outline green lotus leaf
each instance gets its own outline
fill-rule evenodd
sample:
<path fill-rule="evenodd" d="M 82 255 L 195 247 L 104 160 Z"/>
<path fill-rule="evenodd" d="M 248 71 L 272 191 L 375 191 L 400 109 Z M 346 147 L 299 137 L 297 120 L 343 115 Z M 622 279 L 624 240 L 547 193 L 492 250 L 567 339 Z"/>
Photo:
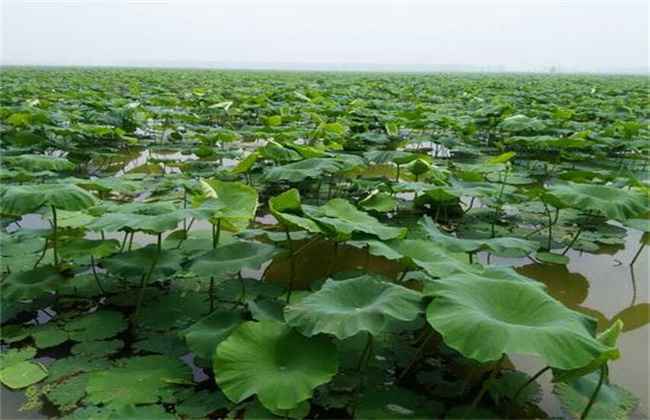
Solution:
<path fill-rule="evenodd" d="M 355 419 L 383 419 L 387 420 L 402 419 L 429 419 L 440 418 L 445 407 L 441 404 L 423 396 L 408 390 L 399 388 L 390 388 L 385 390 L 375 390 L 364 393 L 355 411 Z"/>
<path fill-rule="evenodd" d="M 629 219 L 624 222 L 625 226 L 647 233 L 650 232 L 650 219 Z"/>
<path fill-rule="evenodd" d="M 131 251 L 113 255 L 102 260 L 102 264 L 110 273 L 124 277 L 140 276 L 148 272 L 153 265 L 153 271 L 152 278 L 161 277 L 168 277 L 181 270 L 181 263 L 183 259 L 181 254 L 172 250 L 168 250 L 158 251 L 157 245 L 148 245 L 148 246 Z"/>
<path fill-rule="evenodd" d="M 286 181 L 292 183 L 298 183 L 308 179 L 316 179 L 339 172 L 343 168 L 343 164 L 335 159 L 325 158 L 312 158 L 271 168 L 265 173 L 264 180 L 267 182 L 277 182 Z"/>
<path fill-rule="evenodd" d="M 137 231 L 141 231 L 153 233 L 161 233 L 170 230 L 176 229 L 179 221 L 183 219 L 182 212 L 173 212 L 169 213 L 152 215 L 131 213 L 108 213 L 101 216 L 91 223 L 88 228 L 95 231 L 103 231 L 114 232 L 122 230 Z"/>
<path fill-rule="evenodd" d="M 406 229 L 402 228 L 392 227 L 381 224 L 377 219 L 359 210 L 347 200 L 337 198 L 331 200 L 321 207 L 303 206 L 303 210 L 308 217 L 314 220 L 332 232 L 335 237 L 339 240 L 344 240 L 349 239 L 354 232 L 365 233 L 376 236 L 382 240 L 386 240 L 402 238 L 406 235 Z"/>
<path fill-rule="evenodd" d="M 205 318 L 194 324 L 182 332 L 189 348 L 194 354 L 210 362 L 217 345 L 230 335 L 230 333 L 240 325 L 243 320 L 242 314 L 236 311 L 226 310 L 217 310 Z"/>
<path fill-rule="evenodd" d="M 570 263 L 570 258 L 564 255 L 554 253 L 546 252 L 538 252 L 534 255 L 536 259 L 544 263 L 563 265 Z"/>
<path fill-rule="evenodd" d="M 113 337 L 128 327 L 128 323 L 120 312 L 104 310 L 102 310 L 73 319 L 64 324 L 63 328 L 69 335 L 70 339 L 81 342 L 88 341 L 100 340 Z"/>
<path fill-rule="evenodd" d="M 222 229 L 237 232 L 246 228 L 250 220 L 254 218 L 258 204 L 258 195 L 255 189 L 245 184 L 237 182 L 226 182 L 218 180 L 208 180 L 202 193 L 194 196 L 193 203 L 194 208 L 187 211 L 188 214 L 199 219 L 209 219 L 213 222 L 220 220 Z"/>
<path fill-rule="evenodd" d="M 534 118 L 531 118 L 524 115 L 519 114 L 507 118 L 502 121 L 498 126 L 499 129 L 510 132 L 515 133 L 529 132 L 531 133 L 538 132 L 545 129 L 544 123 Z"/>
<path fill-rule="evenodd" d="M 341 281 L 327 280 L 320 290 L 308 296 L 297 303 L 286 306 L 284 310 L 285 319 L 289 325 L 296 328 L 309 337 L 321 333 L 332 334 L 341 340 L 355 335 L 360 332 L 367 332 L 372 335 L 377 335 L 383 332 L 392 320 L 413 321 L 422 311 L 422 297 L 419 293 L 401 286 L 390 283 L 380 278 L 368 275 Z"/>
<path fill-rule="evenodd" d="M 192 382 L 192 373 L 190 367 L 175 358 L 165 356 L 151 355 L 153 356 L 133 357 L 120 363 L 115 367 L 102 371 L 95 371 L 90 373 L 86 390 L 87 394 L 86 401 L 95 404 L 107 404 L 115 407 L 133 404 L 152 404 L 175 389 L 175 384 L 186 384 Z"/>
<path fill-rule="evenodd" d="M 402 240 L 390 244 L 393 249 L 404 257 L 405 263 L 413 268 L 421 268 L 429 275 L 435 277 L 441 277 L 449 275 L 453 273 L 462 272 L 472 273 L 477 272 L 481 272 L 482 268 L 478 265 L 470 265 L 467 260 L 467 256 L 463 254 L 452 253 L 443 248 L 437 246 L 430 241 L 422 240 Z"/>
<path fill-rule="evenodd" d="M 176 413 L 184 418 L 207 418 L 212 413 L 218 410 L 230 409 L 232 405 L 221 392 L 213 390 L 206 390 L 198 391 L 190 389 L 183 392 L 176 394 L 176 397 L 181 399 L 182 402 L 175 407 Z"/>
<path fill-rule="evenodd" d="M 303 216 L 300 195 L 298 189 L 291 189 L 269 199 L 269 209 L 274 217 L 281 223 L 288 227 L 307 230 L 308 232 L 317 233 L 322 231 L 315 222 Z"/>
<path fill-rule="evenodd" d="M 98 178 L 90 180 L 81 180 L 75 183 L 79 186 L 87 190 L 93 190 L 102 193 L 107 193 L 112 192 L 129 195 L 134 195 L 142 189 L 142 185 L 140 182 L 128 180 L 121 178 L 116 178 Z"/>
<path fill-rule="evenodd" d="M 542 286 L 535 282 L 460 273 L 434 281 L 434 286 L 429 290 L 434 299 L 427 309 L 427 322 L 442 335 L 446 344 L 469 358 L 482 362 L 498 361 L 504 354 L 519 353 L 536 355 L 544 359 L 547 365 L 561 369 L 574 369 L 584 367 L 606 353 L 616 350 L 601 343 L 593 336 L 596 326 L 596 321 L 569 309 L 548 295 Z"/>
<path fill-rule="evenodd" d="M 337 355 L 336 346 L 325 336 L 306 338 L 282 323 L 274 321 L 244 322 L 225 340 L 217 348 L 213 360 L 215 380 L 229 399 L 238 403 L 256 394 L 260 402 L 271 411 L 290 410 L 311 397 L 314 388 L 330 381 L 337 371 Z"/>
<path fill-rule="evenodd" d="M 601 185 L 583 184 L 571 183 L 554 185 L 549 187 L 549 194 L 553 196 L 558 200 L 570 207 L 582 211 L 602 215 L 610 219 L 622 221 L 632 218 L 638 217 L 648 211 L 648 196 L 640 192 Z"/>
<path fill-rule="evenodd" d="M 42 207 L 53 207 L 64 210 L 72 211 L 76 211 L 85 209 L 95 205 L 95 199 L 91 194 L 80 188 L 74 185 L 52 184 L 41 184 L 37 185 L 17 185 L 0 188 L 0 214 L 19 216 L 34 212 Z"/>
<path fill-rule="evenodd" d="M 79 258 L 91 256 L 98 258 L 106 257 L 120 250 L 120 242 L 116 240 L 102 240 L 80 239 L 72 239 L 63 243 L 59 250 L 61 256 L 65 258 Z"/>
<path fill-rule="evenodd" d="M 619 386 L 605 381 L 602 385 L 595 401 L 586 419 L 604 419 L 619 420 L 628 419 L 631 412 L 637 406 L 639 399 L 630 392 Z M 599 373 L 595 372 L 567 382 L 562 382 L 556 383 L 553 389 L 553 393 L 557 395 L 564 408 L 569 414 L 575 418 L 580 418 L 590 399 L 596 387 L 599 380 Z"/>
<path fill-rule="evenodd" d="M 44 388 L 45 395 L 49 401 L 55 405 L 62 411 L 68 411 L 71 409 L 76 408 L 78 402 L 84 397 L 88 379 L 88 374 L 83 373 L 63 380 L 55 385 L 50 384 Z"/>
<path fill-rule="evenodd" d="M 180 357 L 190 352 L 190 351 L 181 337 L 176 334 L 176 330 L 172 335 L 150 335 L 132 344 L 132 348 L 140 352 L 146 352 L 160 354 L 175 357 Z"/>
<path fill-rule="evenodd" d="M 25 154 L 20 154 L 22 155 L 8 157 L 4 160 L 11 166 L 18 167 L 32 172 L 45 171 L 70 171 L 74 170 L 75 166 L 74 164 L 65 158 L 45 155 Z"/>
<path fill-rule="evenodd" d="M 528 383 L 520 392 L 520 388 L 527 383 L 530 378 L 526 373 L 517 371 L 506 371 L 500 376 L 488 384 L 488 392 L 497 405 L 501 403 L 503 399 L 507 399 L 518 405 L 523 405 L 529 403 L 538 404 L 542 398 L 542 387 L 536 382 Z M 519 393 L 517 396 L 517 402 L 513 400 L 518 391 Z"/>
<path fill-rule="evenodd" d="M 276 252 L 276 248 L 271 245 L 261 243 L 244 241 L 241 241 L 217 247 L 217 248 L 204 254 L 193 260 L 190 266 L 190 271 L 200 276 L 204 276 L 208 277 L 213 276 L 223 278 L 236 273 L 243 269 L 256 269 L 262 264 L 272 258 Z"/>
<path fill-rule="evenodd" d="M 59 327 L 55 323 L 51 322 L 46 324 L 33 327 L 28 330 L 30 336 L 34 339 L 34 343 L 38 349 L 42 349 L 56 346 L 65 342 L 69 339 L 68 333 Z"/>
<path fill-rule="evenodd" d="M 397 202 L 390 194 L 382 192 L 375 190 L 366 197 L 360 201 L 359 200 L 359 205 L 366 210 L 371 211 L 375 211 L 381 213 L 390 212 L 396 210 L 397 206 Z"/>
<path fill-rule="evenodd" d="M 7 350 L 3 350 L 0 354 L 0 370 L 22 362 L 27 361 L 35 357 L 37 353 L 36 349 L 32 347 L 23 347 L 21 348 L 12 348 Z"/>
<path fill-rule="evenodd" d="M 38 268 L 26 271 L 18 271 L 10 274 L 0 283 L 1 287 L 3 300 L 11 301 L 26 300 L 37 298 L 57 290 L 64 280 L 60 273 L 51 266 L 38 267 Z"/>
<path fill-rule="evenodd" d="M 539 247 L 536 242 L 518 238 L 506 237 L 483 239 L 463 239 L 443 234 L 434 223 L 430 217 L 424 217 L 417 223 L 432 241 L 451 252 L 460 252 L 471 253 L 481 251 L 488 251 L 499 256 L 505 256 L 520 257 L 525 256 L 535 251 Z"/>
<path fill-rule="evenodd" d="M 9 388 L 14 389 L 18 389 L 27 387 L 43 380 L 47 375 L 47 369 L 39 363 L 23 361 L 0 370 L 0 382 Z"/>
<path fill-rule="evenodd" d="M 87 341 L 78 343 L 71 347 L 71 354 L 94 357 L 103 357 L 120 351 L 124 346 L 124 342 L 120 340 L 112 340 L 108 341 Z"/>

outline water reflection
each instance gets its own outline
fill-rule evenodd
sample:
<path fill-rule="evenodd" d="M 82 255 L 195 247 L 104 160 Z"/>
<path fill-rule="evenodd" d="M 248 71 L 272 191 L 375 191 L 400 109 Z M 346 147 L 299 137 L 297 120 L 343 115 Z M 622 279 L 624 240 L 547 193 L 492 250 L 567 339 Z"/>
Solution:
<path fill-rule="evenodd" d="M 306 247 L 296 258 L 295 265 L 295 275 L 293 283 L 295 289 L 307 289 L 315 281 L 325 278 L 330 274 L 358 270 L 380 274 L 393 279 L 404 270 L 401 265 L 381 257 L 369 255 L 365 250 L 342 244 L 336 245 L 334 241 L 320 240 Z M 275 259 L 267 269 L 264 277 L 266 281 L 279 284 L 287 285 L 291 276 L 291 261 L 288 256 Z M 306 241 L 296 242 L 296 250 L 306 244 Z"/>

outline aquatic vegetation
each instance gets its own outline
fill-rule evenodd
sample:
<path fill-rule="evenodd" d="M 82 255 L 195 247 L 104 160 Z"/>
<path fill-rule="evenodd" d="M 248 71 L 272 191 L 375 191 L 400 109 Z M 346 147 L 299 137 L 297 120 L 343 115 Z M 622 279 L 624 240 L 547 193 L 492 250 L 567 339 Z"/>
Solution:
<path fill-rule="evenodd" d="M 618 338 L 649 323 L 648 302 L 637 302 L 636 283 L 631 305 L 612 314 L 584 306 L 589 281 L 570 268 L 579 252 L 595 256 L 623 246 L 628 235 L 642 235 L 628 263 L 635 264 L 648 241 L 650 207 L 647 162 L 649 147 L 647 82 L 646 78 L 578 76 L 320 74 L 168 70 L 3 68 L 4 95 L 0 101 L 0 221 L 1 384 L 27 396 L 26 409 L 48 408 L 56 418 L 543 418 L 541 375 L 548 374 L 567 416 L 586 418 L 628 418 L 640 399 L 610 380 L 610 371 L 622 354 Z M 513 356 L 530 355 L 544 367 L 532 376 L 516 368 Z M 574 293 L 555 293 L 562 282 L 572 282 Z"/>

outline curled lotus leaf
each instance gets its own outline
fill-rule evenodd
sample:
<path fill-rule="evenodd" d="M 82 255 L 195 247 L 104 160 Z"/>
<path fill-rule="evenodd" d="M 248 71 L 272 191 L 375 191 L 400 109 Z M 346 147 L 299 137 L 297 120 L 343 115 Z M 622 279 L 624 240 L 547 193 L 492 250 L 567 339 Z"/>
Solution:
<path fill-rule="evenodd" d="M 543 286 L 532 281 L 523 281 L 515 277 L 511 278 L 460 273 L 434 281 L 428 293 L 434 297 L 427 309 L 427 322 L 442 335 L 445 343 L 465 356 L 481 362 L 498 361 L 504 354 L 519 353 L 539 356 L 551 367 L 561 369 L 576 369 L 586 366 L 605 354 L 617 350 L 598 341 L 595 336 L 596 321 L 566 307 L 547 294 Z"/>
<path fill-rule="evenodd" d="M 259 322 L 244 322 L 225 340 L 219 344 L 213 357 L 213 368 L 216 382 L 231 401 L 238 403 L 255 394 L 264 407 L 272 411 L 293 409 L 312 396 L 314 388 L 330 381 L 337 371 L 337 355 L 336 346 L 325 336 L 306 338 L 283 323 L 271 320 Z"/>
<path fill-rule="evenodd" d="M 309 337 L 322 333 L 331 334 L 341 340 L 355 335 L 360 332 L 367 332 L 373 335 L 381 334 L 388 326 L 391 321 L 413 321 L 422 311 L 422 297 L 420 293 L 375 277 L 366 275 L 342 281 L 327 280 L 320 290 L 308 296 L 297 303 L 285 307 L 284 313 L 287 323 L 296 328 Z"/>
<path fill-rule="evenodd" d="M 648 211 L 648 196 L 641 192 L 602 185 L 584 184 L 579 184 L 570 182 L 566 184 L 553 185 L 549 187 L 549 194 L 567 206 L 581 211 L 605 216 L 610 219 L 622 221 L 632 218 L 637 218 Z"/>
<path fill-rule="evenodd" d="M 190 271 L 200 276 L 204 276 L 208 277 L 213 276 L 222 278 L 237 273 L 242 269 L 257 269 L 260 265 L 269 260 L 276 254 L 276 248 L 271 245 L 261 243 L 245 241 L 240 241 L 221 246 L 200 256 L 193 260 L 190 266 Z"/>
<path fill-rule="evenodd" d="M 402 238 L 406 235 L 406 228 L 402 228 L 387 226 L 381 223 L 375 218 L 362 211 L 358 210 L 355 206 L 345 199 L 336 198 L 319 207 L 307 206 L 302 206 L 307 216 L 321 225 L 327 230 L 331 231 L 333 236 L 340 240 L 345 240 L 350 238 L 353 233 L 363 233 L 375 236 L 382 240 L 386 240 Z"/>
<path fill-rule="evenodd" d="M 53 207 L 64 210 L 72 211 L 76 211 L 85 209 L 95 205 L 96 201 L 94 197 L 86 191 L 74 185 L 60 184 L 40 184 L 36 185 L 16 185 L 0 188 L 0 214 L 19 216 L 34 212 L 42 207 Z"/>

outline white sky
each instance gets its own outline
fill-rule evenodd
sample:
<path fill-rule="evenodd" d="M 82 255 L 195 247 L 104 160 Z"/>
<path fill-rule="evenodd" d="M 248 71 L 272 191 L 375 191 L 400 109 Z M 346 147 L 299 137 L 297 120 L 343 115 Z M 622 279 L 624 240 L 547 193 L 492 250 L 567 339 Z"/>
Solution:
<path fill-rule="evenodd" d="M 0 0 L 2 15 L 2 34 L 0 54 L 3 64 L 29 64 L 235 66 L 244 67 L 267 66 L 304 68 L 343 65 L 350 67 L 421 68 L 448 66 L 473 66 L 519 70 L 544 70 L 554 65 L 565 71 L 646 71 L 648 67 L 648 0 L 296 0 Z"/>

